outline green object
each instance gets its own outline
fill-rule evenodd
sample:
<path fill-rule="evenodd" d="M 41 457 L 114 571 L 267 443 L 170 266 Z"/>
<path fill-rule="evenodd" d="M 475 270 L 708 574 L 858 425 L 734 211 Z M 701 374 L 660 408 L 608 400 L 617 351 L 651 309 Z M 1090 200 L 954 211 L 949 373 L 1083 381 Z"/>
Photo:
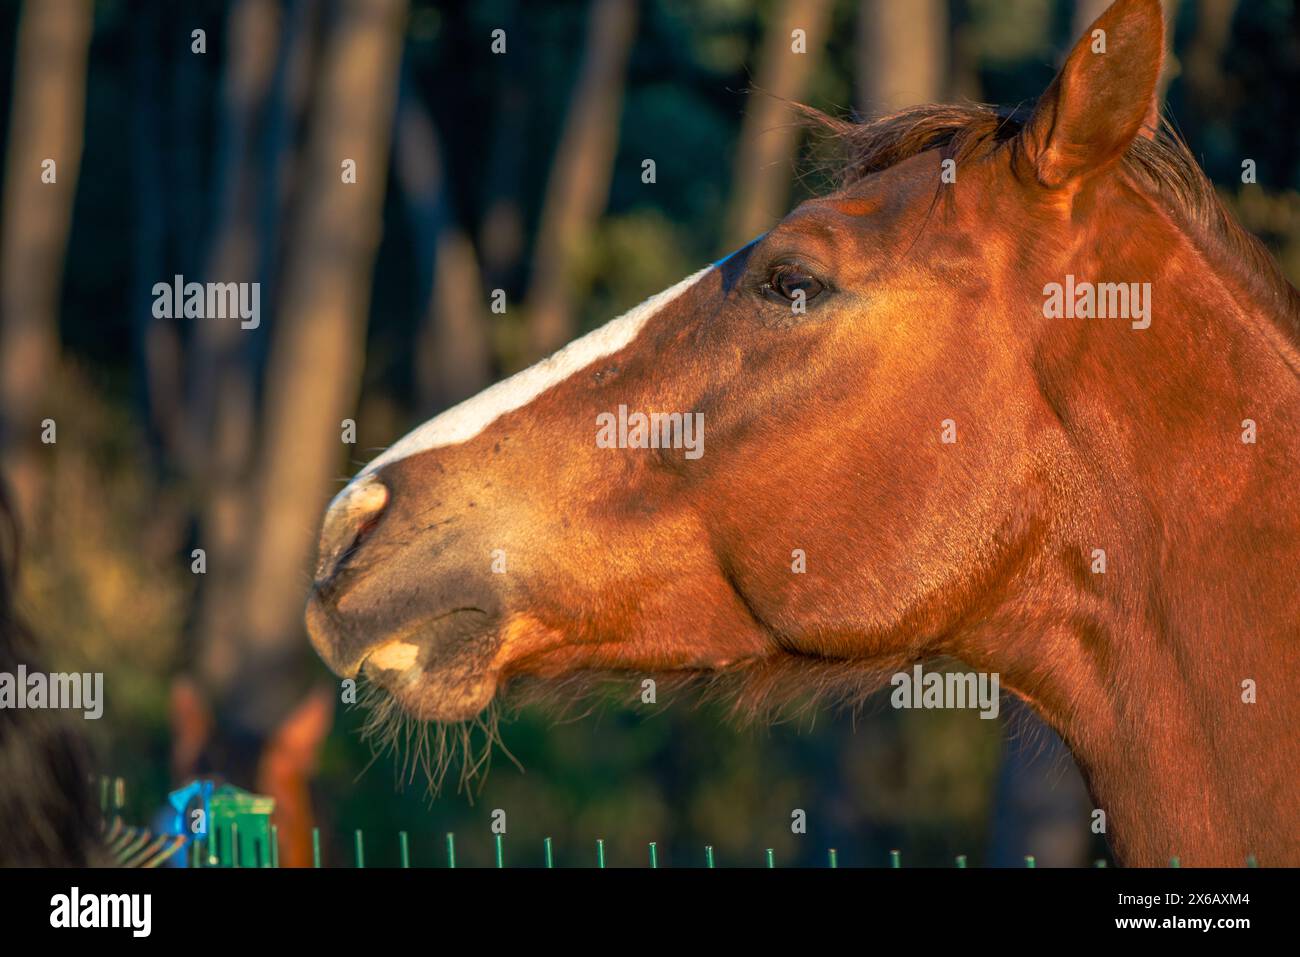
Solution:
<path fill-rule="evenodd" d="M 1094 863 L 1094 867 L 1099 868 L 1107 868 L 1107 862 L 1103 859 L 1097 859 Z"/>
<path fill-rule="evenodd" d="M 275 805 L 273 798 L 248 792 L 225 783 L 213 790 L 209 805 L 208 836 L 214 864 L 223 867 L 259 866 L 268 857 L 271 844 L 271 818 Z"/>
<path fill-rule="evenodd" d="M 706 867 L 711 869 L 715 867 L 714 852 L 712 845 L 706 845 L 705 849 Z"/>
<path fill-rule="evenodd" d="M 775 868 L 774 853 L 774 849 L 770 848 L 767 848 L 765 853 L 766 863 L 766 867 L 770 869 Z"/>
<path fill-rule="evenodd" d="M 548 869 L 554 868 L 552 840 L 551 836 L 544 839 L 544 857 L 545 867 Z"/>
<path fill-rule="evenodd" d="M 649 853 L 650 867 L 653 869 L 658 868 L 658 863 L 657 846 L 656 842 L 649 842 Z"/>
<path fill-rule="evenodd" d="M 597 839 L 597 866 L 602 869 L 606 867 L 604 839 Z"/>
<path fill-rule="evenodd" d="M 356 829 L 354 833 L 355 861 L 357 868 L 365 868 L 364 853 L 364 844 L 363 833 L 361 829 Z"/>
<path fill-rule="evenodd" d="M 837 850 L 831 847 L 828 851 L 828 866 L 833 869 L 838 868 L 838 863 Z"/>
<path fill-rule="evenodd" d="M 964 869 L 967 867 L 967 859 L 966 855 L 958 855 L 955 859 L 955 868 Z"/>
<path fill-rule="evenodd" d="M 495 846 L 496 868 L 504 868 L 503 835 L 497 834 L 495 837 Z"/>
<path fill-rule="evenodd" d="M 1258 867 L 1256 856 L 1252 854 L 1247 856 L 1246 861 L 1246 866 L 1249 868 L 1254 868 Z"/>
<path fill-rule="evenodd" d="M 399 836 L 401 868 L 410 868 L 409 843 L 408 833 L 405 831 L 400 831 Z"/>
<path fill-rule="evenodd" d="M 270 866 L 275 869 L 279 869 L 279 850 L 278 827 L 272 824 L 271 831 L 271 857 Z"/>
<path fill-rule="evenodd" d="M 1171 858 L 1169 864 L 1170 868 L 1180 868 L 1180 859 L 1176 856 Z"/>
<path fill-rule="evenodd" d="M 901 852 L 895 849 L 890 851 L 890 867 L 896 869 L 901 867 Z"/>
<path fill-rule="evenodd" d="M 1025 857 L 1025 866 L 1028 868 L 1036 868 L 1036 861 L 1034 855 L 1029 855 Z"/>
<path fill-rule="evenodd" d="M 318 827 L 313 827 L 312 833 L 313 868 L 321 868 L 321 850 L 320 833 Z"/>
<path fill-rule="evenodd" d="M 448 864 L 449 868 L 456 868 L 455 851 L 455 846 L 454 833 L 448 832 L 446 835 L 446 845 Z"/>

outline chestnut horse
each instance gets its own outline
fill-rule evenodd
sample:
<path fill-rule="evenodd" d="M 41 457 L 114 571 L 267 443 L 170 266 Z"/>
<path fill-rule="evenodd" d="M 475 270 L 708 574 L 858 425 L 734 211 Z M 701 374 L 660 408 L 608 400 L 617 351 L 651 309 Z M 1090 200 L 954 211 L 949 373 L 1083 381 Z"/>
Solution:
<path fill-rule="evenodd" d="M 307 621 L 315 649 L 339 676 L 366 674 L 407 714 L 435 723 L 471 720 L 518 678 L 552 680 L 595 671 L 732 676 L 743 707 L 816 691 L 861 697 L 910 663 L 946 655 L 998 676 L 1061 733 L 1082 769 L 1121 863 L 1227 865 L 1300 863 L 1300 301 L 1261 246 L 1233 222 L 1182 143 L 1160 127 L 1156 103 L 1165 32 L 1159 0 L 1119 0 L 1092 25 L 1032 111 L 1020 118 L 977 107 L 922 107 L 859 126 L 825 120 L 854 155 L 839 192 L 802 204 L 761 238 L 534 366 L 422 425 L 366 466 L 328 507 Z M 699 448 L 679 442 L 686 418 L 701 423 Z M 635 414 L 661 413 L 651 432 Z"/>

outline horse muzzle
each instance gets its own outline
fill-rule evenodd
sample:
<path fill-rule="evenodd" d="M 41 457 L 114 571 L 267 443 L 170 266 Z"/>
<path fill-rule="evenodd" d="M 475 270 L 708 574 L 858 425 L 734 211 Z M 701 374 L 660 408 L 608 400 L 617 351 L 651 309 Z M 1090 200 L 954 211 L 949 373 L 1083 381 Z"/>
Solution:
<path fill-rule="evenodd" d="M 430 720 L 460 720 L 483 709 L 495 691 L 502 599 L 484 563 L 471 560 L 484 549 L 473 547 L 474 536 L 456 528 L 454 522 L 432 522 L 422 535 L 412 530 L 411 514 L 403 514 L 402 492 L 374 476 L 362 476 L 333 500 L 323 521 L 316 571 L 306 610 L 306 624 L 313 647 L 332 672 L 345 679 L 362 675 L 389 691 L 409 714 Z"/>

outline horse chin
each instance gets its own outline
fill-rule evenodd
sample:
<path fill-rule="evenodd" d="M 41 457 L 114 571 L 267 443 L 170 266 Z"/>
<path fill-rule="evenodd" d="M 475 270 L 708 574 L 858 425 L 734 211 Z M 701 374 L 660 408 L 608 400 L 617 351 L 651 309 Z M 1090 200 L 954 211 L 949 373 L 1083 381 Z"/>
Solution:
<path fill-rule="evenodd" d="M 453 723 L 473 720 L 491 705 L 497 690 L 496 675 L 489 673 L 467 674 L 458 668 L 432 672 L 416 667 L 398 673 L 366 665 L 364 670 L 368 678 L 387 692 L 403 712 L 419 721 L 438 723 Z"/>
<path fill-rule="evenodd" d="M 420 721 L 440 723 L 455 723 L 474 719 L 492 703 L 499 683 L 496 653 L 500 640 L 493 629 L 477 615 L 454 614 L 439 617 L 410 639 L 395 639 L 380 645 L 368 654 L 361 669 L 371 682 L 384 690 L 404 713 Z"/>

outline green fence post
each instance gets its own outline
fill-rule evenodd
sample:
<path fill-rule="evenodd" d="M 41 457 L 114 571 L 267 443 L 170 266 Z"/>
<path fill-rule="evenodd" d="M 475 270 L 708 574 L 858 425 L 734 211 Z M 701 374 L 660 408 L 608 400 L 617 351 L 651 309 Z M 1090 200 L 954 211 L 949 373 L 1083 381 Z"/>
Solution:
<path fill-rule="evenodd" d="M 401 868 L 410 868 L 409 842 L 408 831 L 399 831 L 400 861 Z"/>
<path fill-rule="evenodd" d="M 448 864 L 449 868 L 456 868 L 454 832 L 447 832 L 446 837 L 446 848 Z"/>
<path fill-rule="evenodd" d="M 1036 863 L 1034 855 L 1028 855 L 1024 858 L 1025 868 L 1036 868 Z"/>
<path fill-rule="evenodd" d="M 834 847 L 828 850 L 828 866 L 833 869 L 838 868 L 837 851 Z"/>
<path fill-rule="evenodd" d="M 278 826 L 273 825 L 271 828 L 271 867 L 275 869 L 279 869 L 279 853 Z"/>
<path fill-rule="evenodd" d="M 313 868 L 321 868 L 321 851 L 320 832 L 318 827 L 312 827 L 312 840 Z"/>
<path fill-rule="evenodd" d="M 658 859 L 656 842 L 649 842 L 649 858 L 650 866 L 653 870 L 658 868 Z"/>
<path fill-rule="evenodd" d="M 597 866 L 602 869 L 606 867 L 605 846 L 603 839 L 597 839 Z"/>
<path fill-rule="evenodd" d="M 496 868 L 504 868 L 503 835 L 499 833 L 495 835 L 495 848 Z"/>
<path fill-rule="evenodd" d="M 712 869 L 715 867 L 714 852 L 713 846 L 709 845 L 705 846 L 706 867 Z"/>
<path fill-rule="evenodd" d="M 766 863 L 766 867 L 770 869 L 775 868 L 774 853 L 774 849 L 770 848 L 767 848 L 765 853 Z"/>
<path fill-rule="evenodd" d="M 553 869 L 554 865 L 553 858 L 553 845 L 552 838 L 548 836 L 544 840 L 544 866 L 548 869 Z"/>
<path fill-rule="evenodd" d="M 890 867 L 896 869 L 901 868 L 901 852 L 896 849 L 890 851 Z"/>
<path fill-rule="evenodd" d="M 365 868 L 364 851 L 364 844 L 363 833 L 361 829 L 356 829 L 354 833 L 355 863 L 357 868 Z"/>
<path fill-rule="evenodd" d="M 955 861 L 955 867 L 959 869 L 965 869 L 967 866 L 967 857 L 965 854 L 956 856 Z"/>

